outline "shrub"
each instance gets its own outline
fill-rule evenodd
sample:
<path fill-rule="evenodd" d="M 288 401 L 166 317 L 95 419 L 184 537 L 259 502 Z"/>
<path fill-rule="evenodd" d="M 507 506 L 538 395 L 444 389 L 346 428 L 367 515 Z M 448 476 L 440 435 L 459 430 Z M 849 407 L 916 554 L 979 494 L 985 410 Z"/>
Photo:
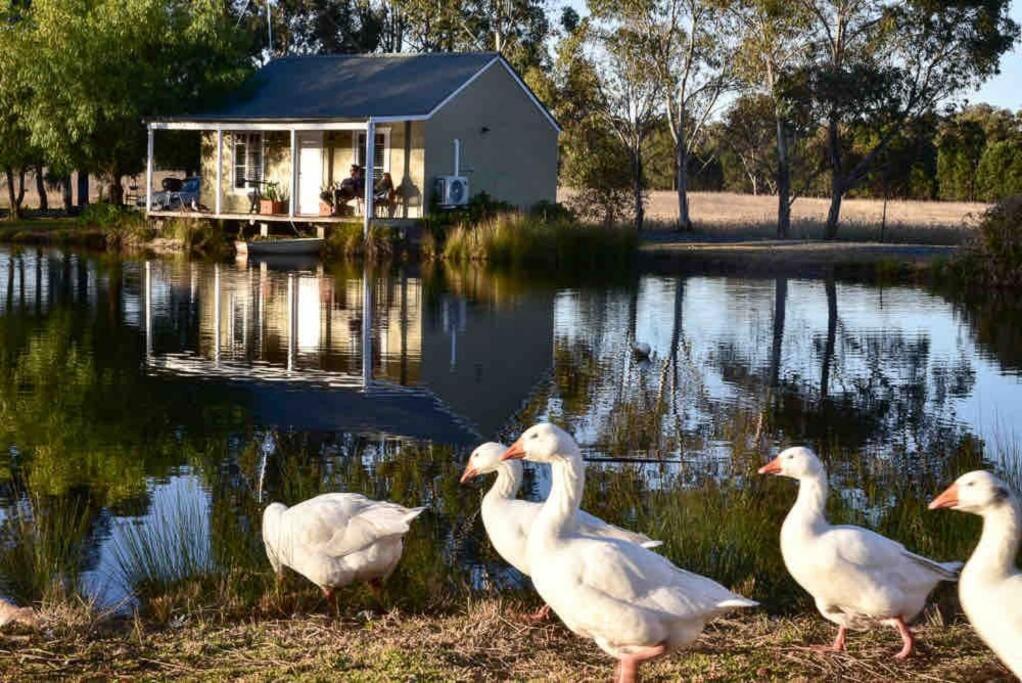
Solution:
<path fill-rule="evenodd" d="M 978 226 L 976 239 L 951 265 L 954 274 L 965 281 L 996 288 L 1022 288 L 1022 195 L 1015 195 L 1000 202 L 986 211 Z"/>

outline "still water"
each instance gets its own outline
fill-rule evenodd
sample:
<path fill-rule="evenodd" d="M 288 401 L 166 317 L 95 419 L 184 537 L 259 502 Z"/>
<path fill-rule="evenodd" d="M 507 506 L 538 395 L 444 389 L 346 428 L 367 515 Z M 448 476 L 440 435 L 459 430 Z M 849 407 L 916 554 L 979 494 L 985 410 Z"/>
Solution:
<path fill-rule="evenodd" d="M 293 503 L 322 491 L 353 490 L 431 509 L 414 525 L 393 598 L 412 607 L 439 604 L 455 592 L 521 585 L 488 546 L 477 513 L 480 489 L 457 486 L 461 464 L 474 445 L 491 438 L 508 442 L 527 424 L 545 418 L 569 427 L 590 459 L 587 505 L 592 511 L 661 539 L 672 559 L 769 600 L 773 607 L 794 590 L 780 569 L 775 534 L 794 493 L 787 481 L 757 479 L 754 469 L 782 445 L 810 444 L 828 458 L 835 489 L 831 515 L 872 525 L 922 550 L 949 557 L 967 553 L 976 527 L 924 513 L 925 499 L 966 468 L 989 464 L 1017 473 L 1022 412 L 1022 313 L 1019 308 L 970 305 L 917 288 L 794 278 L 765 279 L 690 273 L 625 273 L 605 285 L 569 286 L 547 278 L 413 265 L 383 267 L 309 262 L 210 263 L 179 260 L 124 260 L 75 252 L 3 249 L 0 253 L 0 527 L 0 589 L 21 601 L 39 597 L 17 575 L 27 521 L 38 535 L 55 536 L 82 589 L 111 605 L 127 600 L 138 579 L 124 563 L 125 533 L 175 524 L 188 509 L 194 554 L 267 572 L 262 555 L 258 518 L 265 501 Z M 544 497 L 548 473 L 532 469 L 523 495 Z M 83 514 L 82 524 L 46 523 L 67 508 Z M 636 341 L 651 345 L 648 359 L 630 350 Z"/>

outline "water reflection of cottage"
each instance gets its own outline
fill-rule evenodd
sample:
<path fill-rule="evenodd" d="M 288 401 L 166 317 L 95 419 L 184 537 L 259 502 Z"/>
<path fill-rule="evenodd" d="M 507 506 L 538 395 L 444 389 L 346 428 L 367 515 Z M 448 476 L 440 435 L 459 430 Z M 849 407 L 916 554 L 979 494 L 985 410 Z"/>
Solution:
<path fill-rule="evenodd" d="M 147 262 L 141 272 L 142 327 L 146 341 L 146 366 L 151 373 L 225 382 L 245 388 L 250 407 L 259 421 L 307 429 L 343 429 L 467 443 L 496 431 L 512 415 L 550 366 L 552 313 L 550 297 L 528 295 L 500 303 L 470 303 L 466 298 L 446 295 L 425 308 L 421 277 L 407 269 L 391 272 L 327 271 L 317 263 L 305 268 L 276 269 L 264 262 L 236 266 Z"/>

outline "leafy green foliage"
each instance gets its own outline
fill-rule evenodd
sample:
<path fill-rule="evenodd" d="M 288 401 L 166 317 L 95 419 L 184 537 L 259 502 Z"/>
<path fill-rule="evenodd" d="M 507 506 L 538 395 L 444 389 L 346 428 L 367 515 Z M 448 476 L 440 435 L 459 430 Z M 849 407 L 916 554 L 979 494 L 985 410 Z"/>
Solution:
<path fill-rule="evenodd" d="M 213 0 L 35 0 L 7 46 L 17 69 L 18 79 L 32 94 L 17 107 L 34 146 L 39 148 L 49 163 L 63 168 L 79 168 L 101 173 L 111 182 L 111 200 L 120 203 L 120 175 L 140 172 L 145 160 L 146 135 L 142 120 L 147 117 L 178 113 L 206 105 L 239 84 L 249 71 L 247 35 L 234 29 L 234 20 L 224 3 Z"/>

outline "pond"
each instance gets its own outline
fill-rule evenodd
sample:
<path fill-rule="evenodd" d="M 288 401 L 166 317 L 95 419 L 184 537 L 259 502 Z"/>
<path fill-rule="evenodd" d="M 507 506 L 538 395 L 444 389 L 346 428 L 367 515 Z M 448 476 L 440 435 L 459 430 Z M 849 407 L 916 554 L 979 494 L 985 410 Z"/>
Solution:
<path fill-rule="evenodd" d="M 0 251 L 0 428 L 5 447 L 0 463 L 0 592 L 19 600 L 39 599 L 58 576 L 109 606 L 124 605 L 147 584 L 231 565 L 269 576 L 259 534 L 260 512 L 267 501 L 295 502 L 324 491 L 351 490 L 431 509 L 415 523 L 389 599 L 411 609 L 447 604 L 466 590 L 514 590 L 524 583 L 490 548 L 477 513 L 482 487 L 461 487 L 457 480 L 468 452 L 485 439 L 509 440 L 535 420 L 555 420 L 576 435 L 589 462 L 586 508 L 666 542 L 662 551 L 686 568 L 707 573 L 782 611 L 805 600 L 780 566 L 777 531 L 795 492 L 791 481 L 756 477 L 754 470 L 783 445 L 810 444 L 828 460 L 833 486 L 831 517 L 868 524 L 942 560 L 965 556 L 975 539 L 977 520 L 925 512 L 925 502 L 960 472 L 989 465 L 1018 477 L 1022 415 L 1022 308 L 950 300 L 920 288 L 817 279 L 743 277 L 708 273 L 619 273 L 597 284 L 432 265 L 369 266 L 310 262 L 209 263 L 181 260 L 131 260 L 66 251 L 4 249 Z M 538 500 L 547 494 L 547 471 L 530 467 L 523 495 Z M 169 548 L 160 568 L 139 560 L 143 543 Z M 648 359 L 632 352 L 637 341 L 651 346 Z"/>

